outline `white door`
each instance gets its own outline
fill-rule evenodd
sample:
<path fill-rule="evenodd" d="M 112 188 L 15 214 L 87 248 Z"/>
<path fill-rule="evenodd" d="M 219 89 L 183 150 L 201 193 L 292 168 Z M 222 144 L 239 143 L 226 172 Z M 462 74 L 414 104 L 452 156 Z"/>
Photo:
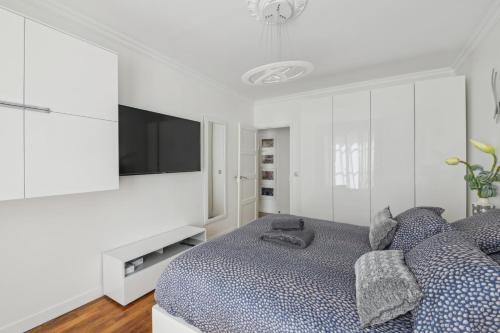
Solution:
<path fill-rule="evenodd" d="M 385 207 L 389 205 L 394 216 L 414 206 L 414 124 L 414 84 L 409 84 L 372 90 L 371 105 L 372 122 L 371 129 L 372 163 L 371 196 L 372 216 Z"/>
<path fill-rule="evenodd" d="M 25 119 L 26 125 L 26 156 L 26 198 L 117 189 L 119 185 L 118 154 L 118 123 L 115 122 L 55 113 L 42 113 L 27 110 Z"/>
<path fill-rule="evenodd" d="M 237 183 L 238 185 L 238 225 L 241 227 L 257 219 L 258 203 L 258 194 L 257 190 L 258 184 L 258 167 L 257 130 L 251 127 L 239 124 L 239 157 Z"/>
<path fill-rule="evenodd" d="M 23 142 L 24 138 L 23 129 L 23 109 L 7 106 L 8 103 L 23 104 L 24 46 L 24 18 L 0 9 L 0 45 L 2 45 L 0 53 L 0 161 L 0 200 L 19 199 L 24 197 L 24 165 Z"/>
<path fill-rule="evenodd" d="M 55 112 L 118 121 L 118 91 L 117 56 L 103 49 L 43 25 L 26 20 L 26 104 L 50 107 Z"/>
<path fill-rule="evenodd" d="M 463 177 L 465 172 L 463 168 L 447 166 L 444 162 L 450 156 L 466 157 L 466 95 L 465 91 L 466 83 L 465 77 L 460 76 L 417 82 L 415 88 L 415 114 L 416 202 L 417 206 L 439 206 L 446 209 L 444 215 L 450 222 L 465 217 L 467 208 L 466 197 L 466 187 Z"/>
<path fill-rule="evenodd" d="M 299 188 L 300 198 L 300 215 L 307 217 L 328 220 L 333 220 L 332 203 L 332 98 L 329 97 L 307 99 L 301 102 L 300 139 L 300 184 Z"/>
<path fill-rule="evenodd" d="M 370 125 L 370 91 L 363 91 L 333 97 L 333 190 L 333 212 L 335 221 L 339 222 L 370 226 Z"/>

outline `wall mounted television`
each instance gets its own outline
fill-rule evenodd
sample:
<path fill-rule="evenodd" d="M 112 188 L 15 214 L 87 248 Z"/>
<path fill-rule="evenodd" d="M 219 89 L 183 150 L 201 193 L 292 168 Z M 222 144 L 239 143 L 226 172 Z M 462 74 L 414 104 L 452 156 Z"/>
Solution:
<path fill-rule="evenodd" d="M 126 106 L 120 104 L 119 109 L 119 167 L 121 176 L 149 174 L 192 172 L 201 171 L 201 123 L 199 122 L 148 111 Z"/>

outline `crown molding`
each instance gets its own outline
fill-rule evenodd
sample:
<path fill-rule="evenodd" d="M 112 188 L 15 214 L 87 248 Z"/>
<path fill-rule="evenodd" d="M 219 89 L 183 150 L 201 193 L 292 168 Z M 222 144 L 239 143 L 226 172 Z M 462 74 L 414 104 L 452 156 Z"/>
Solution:
<path fill-rule="evenodd" d="M 35 9 L 44 9 L 50 12 L 90 30 L 108 40 L 115 42 L 164 64 L 178 72 L 204 82 L 215 88 L 231 94 L 234 96 L 244 100 L 250 104 L 253 100 L 240 94 L 236 91 L 228 86 L 218 81 L 213 79 L 206 75 L 187 66 L 144 44 L 117 31 L 106 25 L 101 23 L 66 6 L 55 2 L 52 0 L 46 0 L 28 5 Z"/>
<path fill-rule="evenodd" d="M 480 44 L 482 41 L 490 32 L 500 20 L 500 2 L 496 1 L 490 7 L 486 16 L 477 27 L 471 36 L 468 40 L 465 46 L 459 54 L 456 59 L 452 65 L 452 68 L 456 70 L 460 69 L 468 58 Z"/>
<path fill-rule="evenodd" d="M 302 98 L 318 97 L 326 95 L 332 95 L 354 91 L 394 85 L 441 77 L 452 76 L 457 75 L 454 69 L 450 67 L 446 67 L 437 69 L 417 72 L 371 80 L 329 87 L 330 88 L 319 89 L 267 99 L 258 100 L 253 104 L 256 106 L 289 101 Z"/>

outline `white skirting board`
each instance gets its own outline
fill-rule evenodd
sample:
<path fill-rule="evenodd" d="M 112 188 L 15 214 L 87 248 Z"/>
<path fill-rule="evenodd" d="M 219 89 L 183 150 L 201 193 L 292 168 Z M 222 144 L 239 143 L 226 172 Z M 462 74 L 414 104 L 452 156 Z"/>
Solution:
<path fill-rule="evenodd" d="M 152 332 L 155 333 L 202 333 L 199 329 L 187 323 L 180 318 L 173 316 L 169 314 L 158 305 L 157 304 L 152 307 Z"/>
<path fill-rule="evenodd" d="M 82 306 L 104 295 L 100 287 L 81 294 L 34 314 L 4 326 L 0 328 L 0 333 L 18 333 L 25 332 L 42 324 L 58 317 Z"/>

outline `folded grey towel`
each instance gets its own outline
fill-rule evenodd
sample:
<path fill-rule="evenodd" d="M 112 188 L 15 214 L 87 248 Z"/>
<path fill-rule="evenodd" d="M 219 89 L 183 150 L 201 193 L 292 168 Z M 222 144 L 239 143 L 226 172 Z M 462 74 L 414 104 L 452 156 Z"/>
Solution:
<path fill-rule="evenodd" d="M 280 231 L 274 230 L 266 232 L 259 237 L 264 241 L 270 242 L 293 248 L 299 248 L 303 249 L 310 245 L 314 238 L 314 231 L 310 229 L 300 230 Z"/>
<path fill-rule="evenodd" d="M 288 215 L 273 215 L 272 218 L 271 226 L 273 230 L 303 230 L 304 228 L 304 222 L 302 218 L 294 216 Z"/>

